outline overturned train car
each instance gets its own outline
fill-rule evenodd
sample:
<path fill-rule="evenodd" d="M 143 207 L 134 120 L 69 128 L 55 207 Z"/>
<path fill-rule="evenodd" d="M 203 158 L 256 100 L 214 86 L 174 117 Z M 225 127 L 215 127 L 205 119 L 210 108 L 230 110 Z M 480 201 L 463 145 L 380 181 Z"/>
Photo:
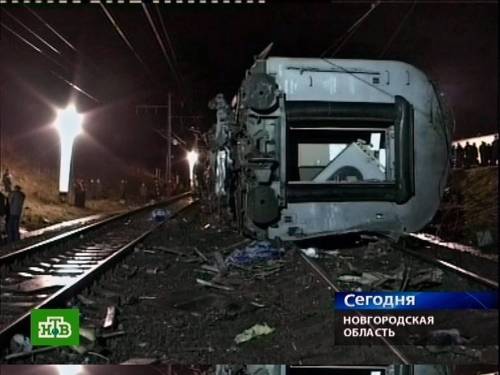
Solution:
<path fill-rule="evenodd" d="M 377 232 L 396 237 L 406 232 L 418 231 L 431 220 L 438 208 L 448 174 L 451 137 L 453 121 L 440 93 L 424 73 L 407 63 L 391 61 L 268 57 L 257 61 L 247 72 L 240 89 L 230 106 L 220 93 L 209 105 L 217 111 L 217 121 L 213 134 L 213 154 L 216 194 L 230 205 L 241 226 L 257 237 L 293 240 L 354 232 Z"/>

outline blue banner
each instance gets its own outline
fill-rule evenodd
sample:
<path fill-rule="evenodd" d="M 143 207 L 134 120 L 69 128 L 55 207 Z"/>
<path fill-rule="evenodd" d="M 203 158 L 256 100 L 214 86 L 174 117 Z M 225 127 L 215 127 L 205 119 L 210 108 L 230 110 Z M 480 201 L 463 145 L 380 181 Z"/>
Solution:
<path fill-rule="evenodd" d="M 498 309 L 498 296 L 497 292 L 340 292 L 335 294 L 334 308 L 341 311 L 358 310 L 381 310 L 404 311 L 427 310 L 445 310 L 478 309 L 483 310 Z"/>

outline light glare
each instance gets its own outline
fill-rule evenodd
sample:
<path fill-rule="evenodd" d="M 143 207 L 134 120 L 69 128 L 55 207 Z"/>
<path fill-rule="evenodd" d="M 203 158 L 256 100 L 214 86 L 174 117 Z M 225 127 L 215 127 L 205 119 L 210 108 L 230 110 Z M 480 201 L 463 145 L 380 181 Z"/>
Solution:
<path fill-rule="evenodd" d="M 189 166 L 189 172 L 190 182 L 190 186 L 193 187 L 193 176 L 194 166 L 198 160 L 199 154 L 194 150 L 192 150 L 187 153 L 187 158 Z"/>
<path fill-rule="evenodd" d="M 58 114 L 54 124 L 59 133 L 61 153 L 60 160 L 60 168 L 59 191 L 66 194 L 69 190 L 69 183 L 71 168 L 72 151 L 75 138 L 82 132 L 82 124 L 83 116 L 77 112 L 74 105 L 69 105 L 66 109 L 58 111 Z"/>

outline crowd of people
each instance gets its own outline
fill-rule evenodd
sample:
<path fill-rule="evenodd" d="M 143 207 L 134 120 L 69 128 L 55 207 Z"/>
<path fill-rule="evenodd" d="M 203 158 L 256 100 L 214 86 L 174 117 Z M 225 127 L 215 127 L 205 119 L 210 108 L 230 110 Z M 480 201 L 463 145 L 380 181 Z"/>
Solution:
<path fill-rule="evenodd" d="M 25 199 L 25 195 L 20 185 L 13 185 L 12 181 L 12 177 L 8 168 L 6 168 L 2 175 L 2 186 L 0 189 L 0 244 L 13 242 L 20 239 L 20 225 L 23 209 Z"/>
<path fill-rule="evenodd" d="M 459 144 L 452 146 L 452 163 L 454 168 L 471 168 L 481 166 L 494 166 L 498 165 L 498 136 L 496 136 L 490 145 L 483 141 L 478 147 L 475 143 L 469 143 L 468 140 L 463 147 Z"/>

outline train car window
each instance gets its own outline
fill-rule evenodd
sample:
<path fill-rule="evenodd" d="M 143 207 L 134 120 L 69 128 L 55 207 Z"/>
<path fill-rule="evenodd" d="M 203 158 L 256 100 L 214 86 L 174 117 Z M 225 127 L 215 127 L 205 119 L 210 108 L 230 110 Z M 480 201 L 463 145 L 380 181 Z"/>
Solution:
<path fill-rule="evenodd" d="M 403 98 L 398 96 L 394 103 L 297 102 L 286 102 L 286 165 L 287 199 L 291 202 L 326 201 L 390 201 L 403 204 L 414 195 L 413 132 L 413 107 Z"/>
<path fill-rule="evenodd" d="M 305 181 L 325 183 L 395 183 L 394 166 L 393 140 L 390 136 L 394 131 L 392 125 L 382 129 L 373 129 L 352 131 L 339 128 L 331 128 L 327 130 L 323 128 L 300 128 L 294 127 L 290 128 L 288 147 L 289 155 L 290 177 L 289 181 Z"/>

